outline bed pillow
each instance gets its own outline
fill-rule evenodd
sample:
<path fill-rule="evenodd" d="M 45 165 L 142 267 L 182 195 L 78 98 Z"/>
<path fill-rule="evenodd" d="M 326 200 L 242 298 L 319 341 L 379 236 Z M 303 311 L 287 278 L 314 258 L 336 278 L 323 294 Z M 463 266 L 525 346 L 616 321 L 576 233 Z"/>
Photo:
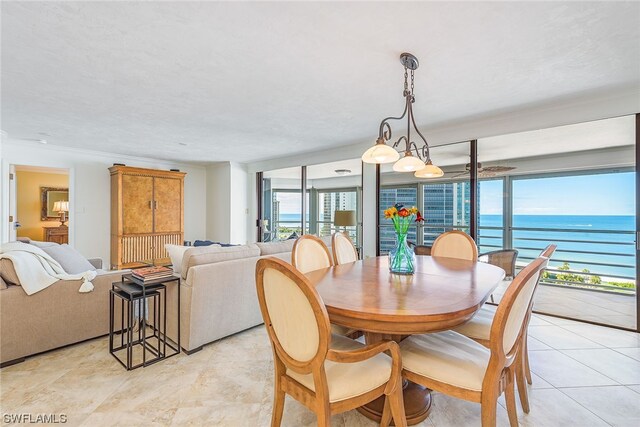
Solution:
<path fill-rule="evenodd" d="M 7 285 L 5 281 L 4 281 L 1 276 L 0 279 L 0 289 L 7 289 Z"/>
<path fill-rule="evenodd" d="M 67 244 L 63 244 L 40 248 L 60 264 L 66 273 L 71 274 L 76 274 L 91 270 L 95 271 L 96 269 L 85 257 L 76 250 Z"/>
<path fill-rule="evenodd" d="M 171 260 L 173 270 L 176 274 L 180 274 L 181 272 L 183 256 L 185 251 L 191 248 L 191 246 L 186 246 L 171 244 L 165 244 L 165 248 L 167 251 Z"/>

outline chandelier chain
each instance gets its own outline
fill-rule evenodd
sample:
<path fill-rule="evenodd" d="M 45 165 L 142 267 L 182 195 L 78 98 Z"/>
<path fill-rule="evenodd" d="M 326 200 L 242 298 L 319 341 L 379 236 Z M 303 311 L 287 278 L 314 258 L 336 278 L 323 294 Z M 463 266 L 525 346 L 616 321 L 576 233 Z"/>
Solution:
<path fill-rule="evenodd" d="M 414 97 L 414 70 L 411 70 L 411 92 L 410 92 L 412 97 L 412 102 L 416 101 L 413 99 Z"/>
<path fill-rule="evenodd" d="M 404 70 L 404 95 L 406 96 L 408 93 L 408 88 L 409 90 L 408 83 L 408 69 L 405 65 Z M 413 75 L 413 72 L 412 73 Z"/>

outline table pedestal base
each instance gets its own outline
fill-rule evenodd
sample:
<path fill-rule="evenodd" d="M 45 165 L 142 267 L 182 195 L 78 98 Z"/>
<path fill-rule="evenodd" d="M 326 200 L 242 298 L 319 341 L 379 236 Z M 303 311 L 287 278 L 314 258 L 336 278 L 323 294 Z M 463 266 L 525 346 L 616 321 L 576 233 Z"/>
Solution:
<path fill-rule="evenodd" d="M 425 420 L 429 416 L 431 405 L 431 391 L 423 386 L 405 380 L 403 383 L 403 394 L 406 417 L 408 425 L 415 425 Z M 357 408 L 358 412 L 375 421 L 380 422 L 384 406 L 384 401 L 385 397 L 384 395 L 379 398 L 361 407 Z"/>

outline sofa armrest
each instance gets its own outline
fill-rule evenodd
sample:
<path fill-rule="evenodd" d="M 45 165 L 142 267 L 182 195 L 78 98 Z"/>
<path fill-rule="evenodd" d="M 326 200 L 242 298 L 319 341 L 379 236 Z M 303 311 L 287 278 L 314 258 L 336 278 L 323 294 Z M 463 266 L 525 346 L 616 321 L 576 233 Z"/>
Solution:
<path fill-rule="evenodd" d="M 103 262 L 101 258 L 90 258 L 92 259 L 88 259 L 89 263 L 95 268 L 98 269 L 102 269 L 103 263 Z"/>

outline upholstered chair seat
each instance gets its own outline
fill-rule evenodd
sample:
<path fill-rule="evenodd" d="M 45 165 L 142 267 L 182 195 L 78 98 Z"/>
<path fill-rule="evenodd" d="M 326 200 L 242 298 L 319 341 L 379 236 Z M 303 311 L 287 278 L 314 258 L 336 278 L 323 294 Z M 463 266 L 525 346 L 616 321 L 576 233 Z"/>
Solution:
<path fill-rule="evenodd" d="M 453 330 L 474 340 L 483 340 L 488 341 L 490 337 L 491 326 L 496 312 L 497 306 L 485 304 L 469 321 L 453 329 Z"/>
<path fill-rule="evenodd" d="M 438 333 L 411 336 L 402 341 L 400 345 L 404 370 L 448 384 L 470 390 L 481 391 L 483 379 L 485 375 L 490 358 L 490 350 L 471 339 L 452 331 L 447 331 Z"/>
<path fill-rule="evenodd" d="M 358 396 L 366 393 L 388 382 L 391 374 L 393 360 L 384 353 L 380 353 L 370 358 L 356 363 L 340 363 L 325 359 L 324 365 L 326 376 L 328 382 L 329 400 L 332 403 Z M 339 335 L 332 335 L 331 342 L 331 349 L 343 351 L 357 350 L 366 347 L 359 342 Z M 287 375 L 291 377 L 309 389 L 315 392 L 315 388 L 312 374 L 300 374 L 288 368 Z"/>

